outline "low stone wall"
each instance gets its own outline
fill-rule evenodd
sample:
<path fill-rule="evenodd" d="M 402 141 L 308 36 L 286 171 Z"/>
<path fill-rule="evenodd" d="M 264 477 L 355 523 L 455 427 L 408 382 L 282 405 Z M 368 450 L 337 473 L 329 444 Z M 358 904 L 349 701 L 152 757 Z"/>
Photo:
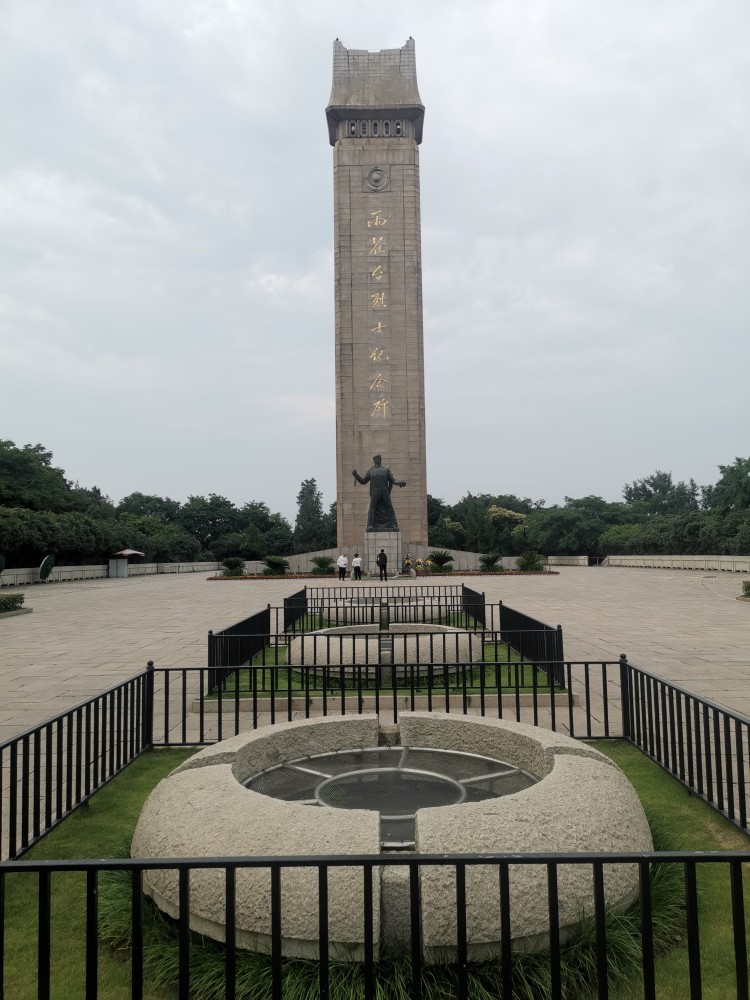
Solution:
<path fill-rule="evenodd" d="M 218 562 L 195 562 L 193 563 L 131 563 L 128 567 L 128 576 L 134 576 L 179 573 L 214 572 L 221 567 Z M 93 579 L 105 579 L 109 577 L 109 568 L 107 564 L 98 565 L 69 566 L 54 566 L 47 581 L 51 583 Z M 16 586 L 40 583 L 39 568 L 25 568 L 5 569 L 0 575 L 0 586 Z"/>
<path fill-rule="evenodd" d="M 736 556 L 702 555 L 608 555 L 603 562 L 602 566 L 619 567 L 625 567 L 711 571 L 750 573 L 750 555 Z"/>
<path fill-rule="evenodd" d="M 49 583 L 62 582 L 74 580 L 99 579 L 108 577 L 108 565 L 92 565 L 90 566 L 55 566 L 49 576 Z M 25 568 L 5 569 L 0 575 L 0 586 L 16 586 L 40 583 L 39 568 Z"/>

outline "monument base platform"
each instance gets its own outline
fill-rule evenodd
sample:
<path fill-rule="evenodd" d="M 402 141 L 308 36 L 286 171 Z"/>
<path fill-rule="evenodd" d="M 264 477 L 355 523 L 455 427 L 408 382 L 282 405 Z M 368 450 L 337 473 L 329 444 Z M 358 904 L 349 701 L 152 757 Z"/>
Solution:
<path fill-rule="evenodd" d="M 400 572 L 402 563 L 401 544 L 401 536 L 400 531 L 390 531 L 388 532 L 365 532 L 364 539 L 364 571 L 371 577 L 379 578 L 379 568 L 375 559 L 382 548 L 385 552 L 387 557 L 387 571 L 389 577 L 398 576 Z"/>

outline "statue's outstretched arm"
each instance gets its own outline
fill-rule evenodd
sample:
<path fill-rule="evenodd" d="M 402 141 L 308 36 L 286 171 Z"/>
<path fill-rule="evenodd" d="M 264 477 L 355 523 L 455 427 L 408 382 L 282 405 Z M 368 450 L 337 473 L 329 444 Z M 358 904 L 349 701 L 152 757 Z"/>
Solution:
<path fill-rule="evenodd" d="M 360 484 L 365 485 L 370 481 L 370 473 L 366 473 L 365 477 L 361 477 L 358 473 L 356 469 L 352 469 L 352 473 L 354 477 Z"/>

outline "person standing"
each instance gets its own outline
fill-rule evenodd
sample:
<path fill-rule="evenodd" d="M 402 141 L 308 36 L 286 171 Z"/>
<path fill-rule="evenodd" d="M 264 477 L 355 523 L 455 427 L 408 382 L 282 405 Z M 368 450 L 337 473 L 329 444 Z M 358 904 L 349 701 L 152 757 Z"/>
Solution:
<path fill-rule="evenodd" d="M 376 558 L 376 563 L 379 569 L 380 575 L 380 581 L 387 581 L 387 555 L 382 547 Z"/>
<path fill-rule="evenodd" d="M 337 563 L 339 578 L 340 581 L 344 581 L 346 577 L 346 574 L 348 566 L 348 558 L 346 554 L 342 553 L 337 559 Z"/>
<path fill-rule="evenodd" d="M 361 569 L 362 559 L 359 554 L 360 553 L 356 553 L 352 560 L 352 564 L 353 578 L 356 581 L 361 581 Z"/>

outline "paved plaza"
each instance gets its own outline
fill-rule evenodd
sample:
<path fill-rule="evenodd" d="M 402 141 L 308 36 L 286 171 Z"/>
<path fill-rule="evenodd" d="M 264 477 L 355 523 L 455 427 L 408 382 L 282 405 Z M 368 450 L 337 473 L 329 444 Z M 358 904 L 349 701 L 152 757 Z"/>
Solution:
<path fill-rule="evenodd" d="M 206 634 L 209 629 L 220 629 L 268 605 L 276 606 L 306 582 L 294 580 L 208 582 L 203 573 L 42 585 L 25 588 L 26 602 L 34 614 L 0 619 L 0 742 L 143 669 L 150 658 L 159 666 L 198 666 L 206 664 Z M 489 603 L 500 600 L 549 624 L 563 626 L 566 659 L 614 659 L 624 651 L 631 662 L 750 717 L 750 603 L 734 600 L 741 590 L 741 574 L 630 569 L 562 567 L 558 576 L 466 577 L 465 583 L 484 592 Z M 449 577 L 444 582 L 457 583 L 461 578 Z"/>

